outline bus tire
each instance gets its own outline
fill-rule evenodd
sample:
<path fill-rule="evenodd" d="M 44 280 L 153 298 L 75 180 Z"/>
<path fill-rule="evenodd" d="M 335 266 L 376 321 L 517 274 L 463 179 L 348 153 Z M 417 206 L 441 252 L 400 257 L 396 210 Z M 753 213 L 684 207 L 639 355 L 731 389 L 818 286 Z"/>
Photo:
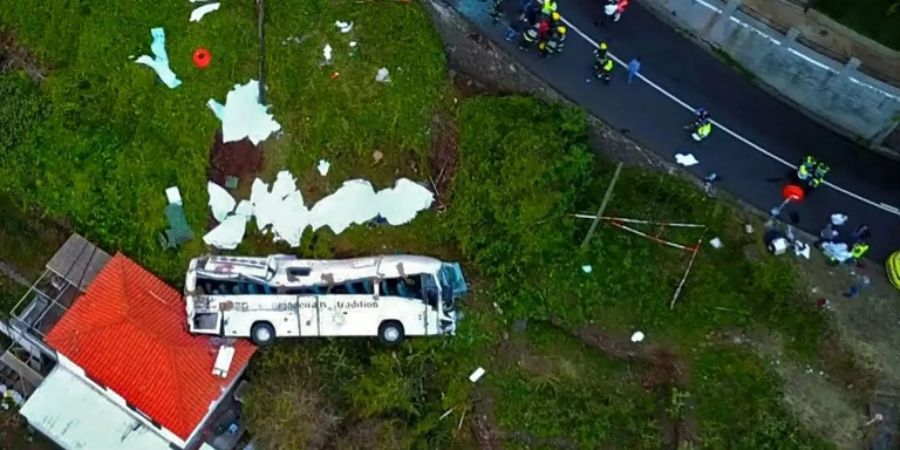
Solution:
<path fill-rule="evenodd" d="M 379 328 L 379 337 L 382 342 L 389 345 L 396 345 L 403 341 L 405 337 L 404 329 L 401 323 L 397 321 L 392 320 L 390 321 L 386 321 L 381 324 Z"/>
<path fill-rule="evenodd" d="M 258 346 L 267 346 L 272 344 L 276 337 L 275 328 L 268 322 L 255 322 L 251 328 L 251 340 Z"/>

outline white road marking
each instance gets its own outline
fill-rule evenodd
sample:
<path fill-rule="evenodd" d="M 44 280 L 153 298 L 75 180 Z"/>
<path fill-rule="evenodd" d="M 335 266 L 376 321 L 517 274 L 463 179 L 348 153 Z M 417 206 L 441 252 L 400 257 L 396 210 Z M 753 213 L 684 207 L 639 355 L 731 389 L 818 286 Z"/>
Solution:
<path fill-rule="evenodd" d="M 779 156 L 767 150 L 713 119 L 712 123 L 723 131 L 757 151 L 782 164 L 792 169 L 797 169 L 797 166 L 785 160 Z M 832 188 L 848 196 L 892 214 L 900 216 L 900 210 L 884 203 L 874 201 L 825 180 L 824 185 Z M 686 109 L 695 112 L 697 108 L 690 105 L 673 94 L 650 80 L 638 72 L 637 77 L 659 92 Z M 562 21 L 567 24 L 569 28 L 574 31 L 593 46 L 597 47 L 598 43 L 578 28 L 563 16 Z M 616 63 L 627 68 L 627 63 L 610 52 L 608 53 Z"/>

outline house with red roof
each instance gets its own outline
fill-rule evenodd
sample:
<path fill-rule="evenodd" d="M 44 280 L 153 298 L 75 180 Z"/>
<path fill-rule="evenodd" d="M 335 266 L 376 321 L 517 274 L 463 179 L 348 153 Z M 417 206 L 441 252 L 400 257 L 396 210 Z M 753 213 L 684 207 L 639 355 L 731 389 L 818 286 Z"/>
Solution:
<path fill-rule="evenodd" d="M 232 342 L 187 333 L 184 300 L 179 292 L 124 255 L 116 254 L 95 268 L 87 285 L 80 279 L 74 284 L 69 273 L 63 278 L 78 287 L 77 293 L 45 334 L 37 333 L 36 341 L 52 352 L 57 362 L 27 399 L 20 412 L 32 426 L 64 448 L 150 450 L 216 448 L 209 445 L 212 422 L 233 391 L 255 350 L 252 344 L 244 340 Z M 35 332 L 34 323 L 23 320 Z"/>

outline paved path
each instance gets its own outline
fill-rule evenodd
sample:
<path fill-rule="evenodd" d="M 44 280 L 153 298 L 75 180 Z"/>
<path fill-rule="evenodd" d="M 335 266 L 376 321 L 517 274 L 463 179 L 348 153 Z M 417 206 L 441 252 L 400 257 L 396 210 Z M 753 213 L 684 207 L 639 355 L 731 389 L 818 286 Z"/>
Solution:
<path fill-rule="evenodd" d="M 512 43 L 504 41 L 505 23 L 492 25 L 487 13 L 490 3 L 479 0 L 448 0 L 455 8 L 470 19 L 493 41 L 571 100 L 580 104 L 612 126 L 658 154 L 674 161 L 674 153 L 693 153 L 701 163 L 687 169 L 699 176 L 715 171 L 724 179 L 717 185 L 760 209 L 767 210 L 780 203 L 782 184 L 768 179 L 786 176 L 793 165 L 810 152 L 830 164 L 829 186 L 820 188 L 800 204 L 784 209 L 798 213 L 802 229 L 817 235 L 830 213 L 839 211 L 850 215 L 847 233 L 861 223 L 867 223 L 872 231 L 871 250 L 867 256 L 881 264 L 890 253 L 900 247 L 900 162 L 876 154 L 819 124 L 761 89 L 705 50 L 680 35 L 634 0 L 620 21 L 599 28 L 592 23 L 601 7 L 598 0 L 560 0 L 560 11 L 570 24 L 565 51 L 549 60 L 539 58 L 535 52 L 522 52 Z M 591 75 L 593 42 L 601 39 L 607 42 L 613 55 L 626 62 L 636 56 L 642 59 L 641 73 L 644 78 L 626 85 L 627 70 L 621 66 L 615 67 L 612 85 L 585 81 Z M 716 123 L 712 135 L 699 145 L 692 141 L 682 126 L 694 119 L 688 107 L 703 106 L 710 110 Z M 514 8 L 518 0 L 507 0 L 508 7 Z"/>

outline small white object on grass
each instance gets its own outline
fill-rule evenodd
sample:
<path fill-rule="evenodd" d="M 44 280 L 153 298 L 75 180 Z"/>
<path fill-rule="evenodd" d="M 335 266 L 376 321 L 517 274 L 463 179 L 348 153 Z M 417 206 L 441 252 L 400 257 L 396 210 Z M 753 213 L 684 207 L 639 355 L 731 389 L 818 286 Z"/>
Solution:
<path fill-rule="evenodd" d="M 195 8 L 191 13 L 189 21 L 192 22 L 199 22 L 206 14 L 210 13 L 219 9 L 221 3 L 215 2 L 217 3 L 211 3 Z"/>
<path fill-rule="evenodd" d="M 323 159 L 322 159 L 318 161 L 317 169 L 321 176 L 326 176 L 330 168 L 330 164 L 327 160 Z"/>
<path fill-rule="evenodd" d="M 323 56 L 325 60 L 326 63 L 330 63 L 332 58 L 332 52 L 333 52 L 332 48 L 330 44 L 326 44 L 326 45 L 323 49 Z"/>
<path fill-rule="evenodd" d="M 376 82 L 386 83 L 390 83 L 391 81 L 389 71 L 386 67 L 381 67 L 377 72 L 375 79 Z"/>
<path fill-rule="evenodd" d="M 339 29 L 341 33 L 347 33 L 351 31 L 353 27 L 353 22 L 351 21 L 352 22 L 335 21 L 335 26 Z"/>
<path fill-rule="evenodd" d="M 182 198 L 179 190 L 177 186 L 173 186 L 166 189 L 165 192 L 169 204 L 182 204 Z"/>
<path fill-rule="evenodd" d="M 474 383 L 478 381 L 485 373 L 485 369 L 481 368 L 483 367 L 479 367 L 469 376 L 469 380 Z"/>
<path fill-rule="evenodd" d="M 720 249 L 723 245 L 721 239 L 718 237 L 713 237 L 709 242 L 712 247 L 716 249 Z"/>
<path fill-rule="evenodd" d="M 745 224 L 744 227 L 745 232 L 748 234 L 752 234 L 754 230 L 754 228 L 752 224 Z"/>
<path fill-rule="evenodd" d="M 590 265 L 583 265 L 582 267 L 582 271 L 585 273 L 591 273 L 592 271 L 592 266 Z"/>
<path fill-rule="evenodd" d="M 692 166 L 698 164 L 699 162 L 694 156 L 693 154 L 683 154 L 677 153 L 675 157 L 677 163 L 686 167 Z"/>
<path fill-rule="evenodd" d="M 631 340 L 633 343 L 642 342 L 645 337 L 644 333 L 640 332 L 642 331 L 637 331 L 631 336 Z"/>

